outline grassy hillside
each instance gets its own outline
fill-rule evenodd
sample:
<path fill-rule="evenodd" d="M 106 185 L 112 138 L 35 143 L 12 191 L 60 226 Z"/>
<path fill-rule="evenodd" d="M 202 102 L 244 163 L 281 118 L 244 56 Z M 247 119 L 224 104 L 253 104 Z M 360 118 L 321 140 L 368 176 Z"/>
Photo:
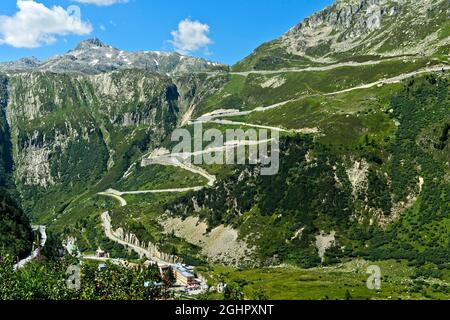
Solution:
<path fill-rule="evenodd" d="M 221 90 L 206 98 L 197 106 L 194 116 L 199 116 L 216 109 L 228 109 L 249 110 L 260 107 L 265 107 L 289 100 L 307 98 L 305 97 L 320 98 L 324 95 L 359 86 L 374 83 L 383 79 L 387 79 L 439 64 L 439 60 L 425 57 L 410 59 L 378 60 L 369 65 L 337 66 L 327 70 L 308 70 L 293 72 L 283 71 L 266 74 L 256 73 L 244 74 L 246 73 L 229 74 L 227 83 Z"/>
<path fill-rule="evenodd" d="M 431 75 L 409 80 L 396 92 L 389 89 L 386 96 L 379 101 L 372 101 L 371 107 L 359 103 L 360 113 L 347 116 L 332 115 L 319 124 L 332 123 L 333 130 L 325 129 L 320 137 L 287 135 L 281 142 L 281 170 L 276 176 L 262 177 L 254 173 L 253 167 L 239 167 L 229 176 L 220 181 L 216 187 L 193 194 L 164 207 L 173 214 L 184 216 L 197 215 L 209 222 L 210 229 L 222 224 L 232 225 L 240 231 L 240 237 L 258 248 L 256 256 L 262 264 L 288 262 L 312 267 L 321 263 L 315 242 L 318 235 L 336 233 L 336 237 L 323 262 L 334 263 L 344 257 L 361 256 L 373 259 L 404 258 L 419 262 L 428 261 L 446 267 L 449 241 L 449 186 L 448 95 L 448 75 Z M 329 104 L 339 110 L 339 105 L 331 98 L 326 105 L 318 104 L 316 108 L 325 112 Z M 202 210 L 197 213 L 191 200 L 194 196 Z M 306 126 L 316 120 L 303 114 Z M 361 181 L 354 181 L 353 171 L 359 172 Z M 353 120 L 355 131 L 346 136 Z M 384 93 L 383 89 L 377 89 L 376 93 Z"/>
<path fill-rule="evenodd" d="M 449 271 L 440 271 L 429 266 L 418 269 L 410 266 L 404 261 L 398 261 L 392 260 L 371 262 L 363 260 L 355 260 L 331 267 L 306 269 L 288 266 L 271 268 L 237 270 L 220 266 L 215 266 L 208 268 L 200 268 L 196 270 L 206 277 L 211 285 L 216 285 L 221 282 L 227 284 L 233 290 L 228 290 L 224 293 L 210 292 L 206 297 L 210 299 L 237 298 L 260 300 L 270 299 L 275 300 L 387 300 L 429 299 L 444 300 L 450 295 L 449 277 Z M 367 268 L 371 265 L 378 265 L 382 271 L 382 286 L 380 290 L 368 290 L 367 285 Z"/>

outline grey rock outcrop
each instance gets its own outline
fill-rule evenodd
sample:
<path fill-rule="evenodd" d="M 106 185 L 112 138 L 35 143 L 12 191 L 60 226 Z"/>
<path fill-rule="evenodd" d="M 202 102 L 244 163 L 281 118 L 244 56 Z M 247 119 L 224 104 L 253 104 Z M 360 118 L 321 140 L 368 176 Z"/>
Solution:
<path fill-rule="evenodd" d="M 136 247 L 141 248 L 143 252 L 147 252 L 147 258 L 154 259 L 155 258 L 168 263 L 173 264 L 183 263 L 183 259 L 177 256 L 169 254 L 162 252 L 157 245 L 151 242 L 145 243 L 142 241 L 140 241 L 136 235 L 130 232 L 126 232 L 123 228 L 119 228 L 115 231 L 111 231 L 113 235 L 122 241 Z"/>
<path fill-rule="evenodd" d="M 0 71 L 23 71 L 38 69 L 42 62 L 37 59 L 38 58 L 32 57 L 26 57 L 28 58 L 23 58 L 16 61 L 0 63 Z"/>
<path fill-rule="evenodd" d="M 305 56 L 325 62 L 345 53 L 352 55 L 358 54 L 379 55 L 425 54 L 449 43 L 449 39 L 435 34 L 448 22 L 450 3 L 446 0 L 339 0 L 334 4 L 307 18 L 287 32 L 281 39 L 282 46 L 291 54 Z"/>

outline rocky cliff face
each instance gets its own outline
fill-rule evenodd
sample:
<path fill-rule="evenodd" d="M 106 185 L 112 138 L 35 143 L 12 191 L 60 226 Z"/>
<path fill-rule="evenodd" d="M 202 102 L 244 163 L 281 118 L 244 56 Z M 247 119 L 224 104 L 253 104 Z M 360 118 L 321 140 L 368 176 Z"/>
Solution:
<path fill-rule="evenodd" d="M 0 76 L 0 186 L 7 187 L 11 182 L 11 176 L 13 167 L 12 154 L 12 149 L 10 139 L 10 132 L 8 123 L 6 117 L 6 107 L 8 98 L 7 91 L 7 85 L 8 81 L 6 77 Z"/>
<path fill-rule="evenodd" d="M 314 58 L 331 58 L 344 54 L 352 55 L 357 54 L 378 55 L 431 54 L 441 46 L 449 44 L 449 39 L 441 31 L 448 27 L 449 10 L 450 6 L 448 1 L 432 0 L 401 0 L 397 1 L 387 0 L 348 0 L 339 2 L 308 18 L 290 30 L 281 40 L 289 53 L 310 56 Z"/>
<path fill-rule="evenodd" d="M 25 73 L 11 78 L 8 88 L 9 95 L 8 106 L 8 119 L 13 131 L 14 151 L 16 167 L 16 175 L 22 186 L 37 186 L 45 188 L 56 183 L 62 179 L 62 172 L 56 169 L 55 165 L 60 162 L 57 158 L 61 157 L 74 144 L 83 144 L 93 139 L 93 135 L 99 136 L 92 118 L 87 110 L 85 110 L 87 99 L 81 98 L 82 89 L 78 80 L 41 73 Z"/>
<path fill-rule="evenodd" d="M 180 95 L 179 100 L 180 112 L 179 123 L 182 125 L 186 124 L 194 115 L 196 107 L 207 97 L 216 93 L 227 83 L 227 76 L 218 74 L 186 74 L 173 77 L 173 80 L 177 87 Z"/>
<path fill-rule="evenodd" d="M 102 115 L 106 116 L 111 124 L 121 126 L 134 126 L 145 125 L 155 127 L 160 127 L 163 123 L 159 120 L 163 120 L 166 116 L 170 118 L 178 113 L 178 108 L 177 103 L 179 96 L 176 86 L 172 82 L 170 78 L 152 73 L 127 70 L 127 71 L 110 73 L 93 76 L 84 79 L 94 91 L 93 103 L 98 103 L 98 110 Z"/>

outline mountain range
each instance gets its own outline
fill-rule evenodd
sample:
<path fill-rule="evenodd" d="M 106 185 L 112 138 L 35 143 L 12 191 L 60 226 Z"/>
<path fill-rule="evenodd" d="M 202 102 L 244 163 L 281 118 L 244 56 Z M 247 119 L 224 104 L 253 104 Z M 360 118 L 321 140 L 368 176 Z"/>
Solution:
<path fill-rule="evenodd" d="M 140 69 L 164 74 L 202 72 L 214 69 L 218 69 L 226 67 L 217 63 L 182 55 L 172 52 L 147 51 L 137 52 L 128 52 L 117 49 L 103 43 L 98 39 L 94 38 L 83 41 L 75 48 L 65 54 L 52 57 L 45 61 L 40 61 L 34 57 L 26 58 L 11 62 L 0 63 L 0 71 L 8 72 L 27 71 L 45 71 L 59 73 L 98 74 L 117 70 L 136 69 Z"/>
<path fill-rule="evenodd" d="M 125 52 L 93 39 L 81 42 L 75 49 L 43 62 L 30 58 L 0 64 L 0 167 L 10 168 L 6 178 L 0 181 L 9 194 L 19 194 L 18 203 L 34 223 L 47 225 L 49 232 L 75 244 L 82 254 L 101 247 L 115 257 L 136 259 L 103 230 L 106 211 L 116 235 L 136 246 L 150 247 L 199 267 L 212 278 L 227 277 L 245 287 L 249 298 L 253 298 L 257 285 L 268 286 L 276 297 L 286 297 L 287 293 L 264 282 L 271 267 L 288 265 L 298 268 L 341 268 L 363 274 L 358 258 L 390 265 L 397 263 L 406 272 L 387 277 L 389 292 L 382 296 L 355 288 L 361 298 L 423 298 L 425 293 L 435 298 L 448 298 L 450 284 L 450 141 L 449 136 L 450 4 L 449 0 L 338 0 L 333 4 L 299 23 L 279 38 L 261 45 L 252 54 L 230 67 L 201 59 L 163 52 Z M 280 172 L 274 176 L 261 176 L 259 165 L 227 166 L 207 165 L 189 166 L 169 157 L 165 151 L 172 149 L 171 133 L 178 128 L 193 130 L 193 124 L 201 122 L 206 129 L 266 128 L 280 131 Z M 253 282 L 241 280 L 247 272 L 258 273 Z M 218 265 L 232 269 L 223 273 Z M 336 289 L 343 296 L 344 285 Z M 413 275 L 424 278 L 420 284 Z"/>

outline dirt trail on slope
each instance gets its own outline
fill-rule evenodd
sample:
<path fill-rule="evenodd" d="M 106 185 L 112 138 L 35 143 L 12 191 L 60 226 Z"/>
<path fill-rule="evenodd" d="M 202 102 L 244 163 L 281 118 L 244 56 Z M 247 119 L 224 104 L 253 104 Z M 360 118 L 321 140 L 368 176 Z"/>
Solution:
<path fill-rule="evenodd" d="M 207 186 L 213 186 L 216 181 L 216 177 L 210 174 L 205 170 L 184 161 L 183 161 L 195 154 L 186 154 L 186 159 L 181 158 L 182 154 L 174 154 L 152 155 L 149 157 L 142 160 L 141 164 L 143 167 L 156 164 L 165 166 L 169 166 L 178 167 L 191 172 L 202 176 L 208 180 Z M 174 192 L 185 192 L 183 191 L 175 191 L 180 189 L 170 189 Z M 194 187 L 189 189 L 196 189 L 200 187 Z"/>
<path fill-rule="evenodd" d="M 391 78 L 383 79 L 368 84 L 364 84 L 350 88 L 328 93 L 322 93 L 306 95 L 296 99 L 291 99 L 268 106 L 264 107 L 260 107 L 250 110 L 242 111 L 234 109 L 222 109 L 207 113 L 201 116 L 197 119 L 189 122 L 191 124 L 195 124 L 196 122 L 203 123 L 233 124 L 225 122 L 220 118 L 225 118 L 249 115 L 250 113 L 263 112 L 280 107 L 292 102 L 298 101 L 307 97 L 320 96 L 331 96 L 363 89 L 368 89 L 377 86 L 398 83 L 411 77 L 422 74 L 450 70 L 450 66 L 446 65 L 441 65 L 437 66 L 431 67 L 399 75 Z M 246 123 L 241 123 L 235 122 L 234 124 L 259 127 L 259 126 Z M 268 128 L 274 128 L 280 131 L 289 131 L 285 129 L 267 126 L 262 126 Z"/>
<path fill-rule="evenodd" d="M 227 74 L 236 75 L 240 75 L 246 77 L 252 74 L 268 75 L 284 73 L 296 73 L 316 71 L 327 71 L 339 68 L 346 67 L 358 67 L 365 66 L 376 65 L 380 64 L 384 62 L 395 61 L 405 61 L 406 57 L 394 57 L 381 60 L 373 60 L 362 62 L 355 62 L 353 61 L 337 63 L 324 66 L 313 67 L 299 68 L 284 68 L 276 70 L 256 70 L 237 72 L 230 72 Z M 214 74 L 212 75 L 220 74 L 219 72 L 199 72 L 197 73 L 210 74 Z M 415 57 L 411 57 L 406 60 L 415 60 Z"/>
<path fill-rule="evenodd" d="M 338 91 L 331 93 L 323 94 L 326 96 L 330 96 L 350 92 L 355 90 L 366 89 L 381 85 L 388 84 L 400 83 L 402 81 L 417 75 L 428 73 L 437 72 L 444 70 L 445 71 L 450 70 L 450 66 L 439 66 L 437 67 L 432 67 L 423 69 L 408 73 L 399 75 L 391 78 L 386 79 L 382 79 L 378 81 L 368 84 L 358 86 L 351 88 Z"/>

